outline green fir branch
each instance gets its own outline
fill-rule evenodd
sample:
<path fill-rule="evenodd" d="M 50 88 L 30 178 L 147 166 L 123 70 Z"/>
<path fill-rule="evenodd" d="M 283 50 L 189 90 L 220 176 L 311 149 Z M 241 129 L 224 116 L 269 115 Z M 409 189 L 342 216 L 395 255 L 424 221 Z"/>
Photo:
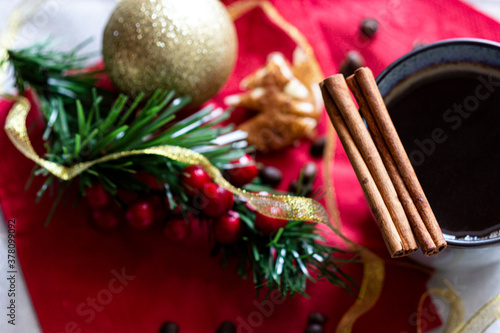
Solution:
<path fill-rule="evenodd" d="M 29 87 L 38 95 L 46 125 L 42 138 L 46 149 L 45 158 L 53 162 L 68 166 L 96 159 L 109 154 L 164 145 L 174 145 L 191 149 L 204 155 L 219 169 L 239 167 L 229 163 L 254 150 L 245 143 L 245 133 L 234 130 L 232 125 L 222 127 L 221 123 L 229 118 L 231 110 L 223 110 L 208 106 L 180 121 L 176 116 L 191 100 L 187 97 L 176 97 L 175 92 L 158 90 L 148 99 L 142 94 L 132 100 L 124 95 L 117 95 L 96 87 L 96 72 L 86 74 L 83 70 L 89 59 L 78 52 L 84 44 L 67 53 L 52 50 L 50 41 L 21 50 L 9 51 L 9 60 L 14 72 L 17 89 L 23 94 Z M 357 290 L 354 280 L 342 270 L 343 266 L 357 260 L 355 253 L 345 252 L 325 244 L 325 239 L 319 234 L 315 224 L 301 221 L 290 221 L 286 226 L 270 236 L 262 235 L 255 226 L 255 215 L 240 198 L 235 198 L 233 209 L 240 214 L 244 230 L 243 237 L 233 246 L 215 243 L 211 252 L 213 256 L 222 251 L 223 263 L 234 254 L 238 256 L 237 271 L 242 278 L 251 276 L 257 289 L 278 290 L 284 297 L 299 294 L 307 296 L 306 289 L 307 282 L 323 278 L 355 295 Z M 74 180 L 67 182 L 58 179 L 42 167 L 35 168 L 29 182 L 35 177 L 44 177 L 45 181 L 37 193 L 37 201 L 49 190 L 57 190 L 56 198 L 47 220 L 47 224 L 67 189 L 75 182 L 82 198 L 90 186 L 98 182 L 109 192 L 118 203 L 124 206 L 117 195 L 118 190 L 126 190 L 146 196 L 154 192 L 168 198 L 171 211 L 179 209 L 182 213 L 206 222 L 207 218 L 201 211 L 194 210 L 192 200 L 186 194 L 180 175 L 187 165 L 161 156 L 130 156 L 125 158 L 100 163 L 83 172 Z M 153 190 L 136 176 L 142 173 L 153 176 L 161 186 L 160 190 Z M 276 193 L 273 189 L 263 185 L 257 179 L 254 183 L 246 185 L 246 190 Z M 303 184 L 302 175 L 298 192 L 305 191 L 312 185 L 312 179 Z"/>

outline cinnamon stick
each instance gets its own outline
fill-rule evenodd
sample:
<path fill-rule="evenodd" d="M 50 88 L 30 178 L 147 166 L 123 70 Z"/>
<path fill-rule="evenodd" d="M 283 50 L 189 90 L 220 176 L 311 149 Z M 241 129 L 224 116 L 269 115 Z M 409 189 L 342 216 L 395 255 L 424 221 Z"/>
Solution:
<path fill-rule="evenodd" d="M 338 74 L 324 80 L 324 84 L 326 88 L 343 118 L 350 133 L 365 162 L 369 169 L 377 187 L 389 211 L 393 222 L 397 229 L 402 241 L 405 254 L 413 253 L 418 248 L 405 212 L 398 198 L 398 196 L 380 156 L 370 135 L 353 101 L 343 75 Z"/>
<path fill-rule="evenodd" d="M 411 226 L 419 244 L 424 254 L 434 253 L 437 248 L 420 215 L 403 180 L 395 163 L 373 116 L 366 100 L 360 88 L 355 75 L 354 74 L 345 79 L 358 104 L 359 109 L 367 124 L 374 142 L 382 158 L 384 164 L 397 192 L 401 203 L 405 211 Z"/>
<path fill-rule="evenodd" d="M 405 252 L 403 248 L 402 242 L 397 230 L 392 220 L 389 212 L 375 183 L 372 176 L 357 147 L 343 119 L 331 97 L 325 87 L 323 83 L 320 83 L 326 110 L 341 142 L 352 165 L 373 214 L 378 223 L 385 243 L 392 258 L 404 256 Z"/>
<path fill-rule="evenodd" d="M 447 245 L 443 235 L 413 168 L 386 108 L 385 104 L 376 84 L 373 74 L 370 69 L 365 67 L 355 71 L 356 79 L 365 98 L 378 127 L 403 179 L 424 223 L 436 246 L 436 250 L 425 254 L 429 255 L 433 255 L 445 249 Z"/>

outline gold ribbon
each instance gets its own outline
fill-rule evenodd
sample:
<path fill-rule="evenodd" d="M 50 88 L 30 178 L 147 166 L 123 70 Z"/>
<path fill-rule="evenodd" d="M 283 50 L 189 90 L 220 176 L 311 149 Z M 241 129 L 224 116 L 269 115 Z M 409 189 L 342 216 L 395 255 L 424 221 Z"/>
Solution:
<path fill-rule="evenodd" d="M 486 331 L 496 320 L 500 318 L 500 295 L 497 295 L 488 302 L 470 318 L 467 322 L 457 329 L 454 333 L 482 333 Z"/>
<path fill-rule="evenodd" d="M 315 55 L 314 50 L 304 35 L 294 26 L 283 18 L 278 11 L 269 1 L 255 0 L 248 0 L 246 1 L 238 1 L 228 6 L 227 9 L 232 19 L 235 20 L 250 11 L 256 8 L 261 8 L 264 13 L 270 20 L 272 22 L 283 31 L 304 51 L 311 62 L 311 66 L 318 83 L 323 80 L 324 76 Z"/>
<path fill-rule="evenodd" d="M 445 284 L 445 288 L 438 288 L 427 290 L 422 296 L 419 303 L 417 315 L 417 332 L 421 333 L 421 314 L 425 299 L 431 295 L 435 295 L 448 303 L 450 308 L 448 317 L 445 322 L 443 333 L 484 333 L 496 320 L 500 318 L 500 294 L 494 297 L 489 301 L 480 309 L 466 322 L 464 322 L 465 316 L 465 305 L 462 299 L 446 279 L 441 280 Z"/>
<path fill-rule="evenodd" d="M 461 298 L 453 289 L 447 288 L 436 288 L 434 289 L 430 289 L 424 292 L 419 302 L 417 313 L 417 332 L 422 333 L 422 314 L 424 302 L 427 298 L 433 295 L 437 296 L 448 302 L 450 306 L 449 314 L 447 319 L 444 325 L 443 332 L 446 333 L 450 333 L 454 331 L 454 328 L 458 327 L 463 324 L 463 320 L 465 316 L 465 309 L 464 304 Z M 449 298 L 450 292 L 453 297 L 452 299 Z"/>
<path fill-rule="evenodd" d="M 323 206 L 313 199 L 287 195 L 283 196 L 273 195 L 266 196 L 248 192 L 233 186 L 223 178 L 219 170 L 208 161 L 204 156 L 189 149 L 176 146 L 159 146 L 146 149 L 121 152 L 104 156 L 95 160 L 81 163 L 68 167 L 43 159 L 34 150 L 27 133 L 26 124 L 26 119 L 30 109 L 30 102 L 25 97 L 4 96 L 16 102 L 7 116 L 5 127 L 6 132 L 10 139 L 19 151 L 55 176 L 66 181 L 70 180 L 97 164 L 130 156 L 145 154 L 163 156 L 187 164 L 198 164 L 202 166 L 215 183 L 223 187 L 246 201 L 255 210 L 267 216 L 292 220 L 312 221 L 325 224 L 329 224 L 329 217 Z M 3 54 L 6 55 L 6 49 L 12 45 L 17 32 L 25 21 L 29 18 L 29 14 L 23 15 L 23 6 L 19 6 L 10 17 L 7 27 L 0 39 L 4 47 Z M 45 1 L 37 0 L 33 2 L 27 1 L 31 6 L 31 13 L 35 12 L 36 8 Z M 311 48 L 308 52 L 312 52 Z"/>
<path fill-rule="evenodd" d="M 421 296 L 417 310 L 417 333 L 422 333 L 421 324 L 423 308 L 425 299 L 432 295 L 439 297 L 449 305 L 449 313 L 444 323 L 443 333 L 482 333 L 486 331 L 491 324 L 500 318 L 500 294 L 494 297 L 479 310 L 471 316 L 469 320 L 465 323 L 465 304 L 461 296 L 455 290 L 450 282 L 438 273 L 434 273 L 432 277 L 439 281 L 443 286 L 443 288 L 434 288 L 426 291 Z M 395 262 L 396 265 L 422 271 L 431 274 L 434 272 L 431 269 L 424 266 L 402 262 Z"/>
<path fill-rule="evenodd" d="M 375 254 L 367 249 L 360 246 L 356 246 L 350 241 L 354 248 L 359 248 L 360 253 L 363 263 L 363 278 L 358 297 L 352 306 L 345 312 L 336 328 L 336 332 L 339 333 L 351 332 L 354 324 L 361 316 L 373 308 L 380 297 L 385 278 L 385 266 L 383 260 Z"/>
<path fill-rule="evenodd" d="M 16 148 L 26 156 L 58 178 L 67 181 L 72 179 L 97 164 L 136 155 L 157 155 L 190 165 L 195 164 L 202 166 L 215 183 L 223 187 L 248 202 L 251 207 L 262 214 L 271 217 L 292 220 L 310 221 L 327 224 L 329 220 L 328 215 L 322 205 L 313 199 L 286 195 L 261 195 L 249 192 L 235 187 L 223 178 L 219 169 L 212 165 L 206 157 L 192 150 L 176 146 L 163 145 L 144 149 L 127 151 L 109 154 L 95 160 L 81 163 L 68 167 L 46 160 L 37 155 L 29 139 L 26 127 L 26 119 L 30 109 L 30 102 L 24 97 L 18 97 L 8 96 L 16 101 L 7 117 L 5 125 L 5 131 Z"/>

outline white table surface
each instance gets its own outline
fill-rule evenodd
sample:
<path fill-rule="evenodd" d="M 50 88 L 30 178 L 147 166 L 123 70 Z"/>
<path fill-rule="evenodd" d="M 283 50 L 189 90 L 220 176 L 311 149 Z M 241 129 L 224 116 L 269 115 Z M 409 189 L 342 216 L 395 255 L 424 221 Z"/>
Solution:
<path fill-rule="evenodd" d="M 48 0 L 30 22 L 22 28 L 16 40 L 16 46 L 20 47 L 29 45 L 35 41 L 45 40 L 49 36 L 72 36 L 68 44 L 77 43 L 86 39 L 91 35 L 95 38 L 88 50 L 100 50 L 102 30 L 116 2 L 112 0 L 70 0 Z M 16 288 L 16 323 L 15 327 L 7 323 L 6 314 L 8 285 L 6 260 L 7 256 L 7 230 L 3 219 L 0 215 L 0 332 L 31 333 L 36 333 L 41 331 L 21 274 L 18 274 Z M 473 271 L 461 272 L 459 276 L 456 272 L 438 272 L 453 285 L 465 302 L 467 319 L 491 298 L 500 293 L 500 265 Z M 500 20 L 500 0 L 465 0 L 491 17 Z M 23 1 L 19 0 L 0 0 L 0 30 L 3 30 L 9 15 L 16 6 Z M 442 301 L 436 300 L 437 307 L 444 319 L 447 313 L 447 308 Z M 500 332 L 500 320 L 487 329 L 489 333 Z M 442 286 L 435 281 L 429 282 L 429 288 Z M 433 331 L 432 333 L 440 333 L 442 328 Z M 36 3 L 38 0 L 29 0 Z M 409 318 L 410 324 L 413 318 Z M 17 268 L 20 273 L 19 264 Z"/>

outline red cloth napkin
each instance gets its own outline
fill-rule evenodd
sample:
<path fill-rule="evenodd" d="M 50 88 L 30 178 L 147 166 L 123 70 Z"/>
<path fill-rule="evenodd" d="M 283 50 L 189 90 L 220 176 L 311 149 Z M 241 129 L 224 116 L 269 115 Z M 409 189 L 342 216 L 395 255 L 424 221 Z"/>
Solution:
<path fill-rule="evenodd" d="M 163 321 L 173 320 L 180 324 L 181 332 L 212 333 L 223 320 L 233 320 L 240 326 L 240 332 L 302 332 L 310 311 L 319 311 L 329 316 L 328 332 L 333 331 L 342 316 L 356 299 L 324 281 L 308 286 L 309 300 L 299 296 L 286 301 L 274 297 L 262 307 L 255 299 L 255 291 L 250 280 L 243 281 L 238 278 L 233 263 L 221 268 L 218 258 L 209 257 L 205 230 L 197 229 L 188 241 L 177 244 L 166 241 L 159 230 L 139 232 L 124 228 L 114 233 L 103 233 L 89 227 L 86 207 L 82 205 L 75 209 L 61 204 L 47 229 L 42 225 L 52 202 L 48 197 L 39 204 L 34 203 L 40 179 L 36 180 L 29 191 L 23 191 L 33 165 L 14 148 L 3 131 L 1 131 L 0 200 L 5 219 L 16 219 L 18 255 L 35 309 L 44 332 L 156 332 Z M 397 58 L 410 50 L 415 41 L 430 42 L 451 37 L 479 37 L 499 41 L 500 35 L 499 24 L 460 2 L 448 0 L 438 2 L 387 0 L 358 1 L 352 0 L 277 0 L 272 1 L 282 15 L 304 33 L 316 51 L 317 56 L 326 75 L 334 74 L 347 51 L 355 48 L 365 57 L 367 64 L 376 74 Z M 356 178 L 342 148 L 338 143 L 333 170 L 335 186 L 344 232 L 348 237 L 367 247 L 386 260 L 386 277 L 381 297 L 373 309 L 361 317 L 354 326 L 353 332 L 414 332 L 416 328 L 416 312 L 419 299 L 425 289 L 427 276 L 419 271 L 394 264 L 400 262 L 389 259 L 376 225 L 373 221 Z M 224 90 L 214 101 L 220 103 L 227 94 L 237 93 L 240 80 L 263 64 L 268 53 L 279 50 L 289 57 L 296 46 L 264 16 L 259 9 L 236 21 L 239 39 L 239 56 L 236 69 Z M 310 160 L 308 153 L 309 143 L 304 142 L 298 147 L 259 159 L 266 164 L 278 166 L 284 171 L 283 189 L 297 176 L 302 164 Z M 365 42 L 359 36 L 359 23 L 366 17 L 373 17 L 381 23 L 379 33 L 371 42 Z M 429 329 L 440 323 L 432 311 L 424 313 L 422 328 Z M 0 101 L 0 117 L 2 127 L 11 104 Z M 361 265 L 350 265 L 349 272 L 362 280 Z M 324 134 L 327 122 L 325 117 L 318 131 Z M 338 238 L 328 235 L 331 242 L 339 244 Z M 315 185 L 322 186 L 320 174 Z M 36 116 L 30 112 L 30 120 Z"/>

